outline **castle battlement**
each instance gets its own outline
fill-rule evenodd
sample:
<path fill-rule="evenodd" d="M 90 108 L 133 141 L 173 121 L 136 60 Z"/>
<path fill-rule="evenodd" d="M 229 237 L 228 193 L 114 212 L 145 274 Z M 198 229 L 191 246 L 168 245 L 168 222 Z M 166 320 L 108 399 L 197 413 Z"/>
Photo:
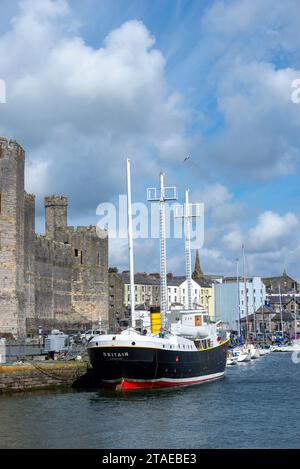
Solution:
<path fill-rule="evenodd" d="M 71 226 L 67 226 L 69 227 L 65 228 L 65 231 L 73 234 L 80 233 L 85 233 L 90 234 L 97 235 L 97 229 L 96 225 L 90 225 L 88 226 L 76 226 L 78 227 Z M 62 230 L 64 230 L 63 228 Z"/>
<path fill-rule="evenodd" d="M 30 193 L 25 192 L 25 198 L 28 203 L 32 203 L 33 204 L 35 203 L 35 199 L 36 199 L 35 195 Z"/>
<path fill-rule="evenodd" d="M 13 149 L 13 153 L 24 157 L 25 153 L 24 149 L 23 148 L 17 141 L 13 140 L 9 140 L 5 138 L 0 136 L 0 157 L 2 156 L 2 152 L 5 150 L 9 151 L 10 153 Z"/>
<path fill-rule="evenodd" d="M 64 195 L 52 195 L 50 196 L 46 196 L 44 199 L 44 201 L 45 207 L 54 206 L 68 206 L 68 197 Z"/>

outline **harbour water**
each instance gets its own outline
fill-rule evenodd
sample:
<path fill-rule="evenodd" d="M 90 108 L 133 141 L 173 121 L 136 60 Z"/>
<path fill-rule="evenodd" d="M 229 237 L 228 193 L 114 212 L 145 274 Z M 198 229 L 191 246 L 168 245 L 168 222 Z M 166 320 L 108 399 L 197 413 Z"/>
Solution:
<path fill-rule="evenodd" d="M 294 364 L 291 359 L 291 353 L 274 353 L 269 356 L 227 368 L 225 379 L 217 382 L 178 389 L 148 391 L 122 394 L 111 391 L 44 391 L 0 396 L 0 448 L 150 448 L 296 448 L 300 446 L 300 404 L 299 400 L 300 380 L 300 364 Z"/>

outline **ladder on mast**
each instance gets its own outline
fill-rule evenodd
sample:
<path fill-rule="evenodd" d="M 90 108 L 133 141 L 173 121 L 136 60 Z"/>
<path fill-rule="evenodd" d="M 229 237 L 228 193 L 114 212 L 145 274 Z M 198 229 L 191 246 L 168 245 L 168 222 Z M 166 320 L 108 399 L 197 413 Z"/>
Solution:
<path fill-rule="evenodd" d="M 165 201 L 177 200 L 177 191 L 175 187 L 165 187 L 164 182 L 164 173 L 161 171 L 160 176 L 159 194 L 156 188 L 147 188 L 147 200 L 150 202 L 159 202 L 159 225 L 160 247 L 160 303 L 161 309 L 162 329 L 162 333 L 165 333 L 167 310 L 167 271 L 166 248 L 166 240 L 165 217 Z"/>

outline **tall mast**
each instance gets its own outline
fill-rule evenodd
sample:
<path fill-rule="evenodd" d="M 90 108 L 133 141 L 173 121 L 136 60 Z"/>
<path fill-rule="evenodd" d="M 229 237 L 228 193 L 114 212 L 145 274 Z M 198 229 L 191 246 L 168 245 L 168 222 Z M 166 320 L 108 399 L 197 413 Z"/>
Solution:
<path fill-rule="evenodd" d="M 281 330 L 281 335 L 283 339 L 283 323 L 282 310 L 282 306 L 281 291 L 280 282 L 278 287 L 279 291 L 279 295 L 280 309 L 280 314 Z"/>
<path fill-rule="evenodd" d="M 167 306 L 167 272 L 166 249 L 165 215 L 165 202 L 168 200 L 177 200 L 177 193 L 175 187 L 164 187 L 164 173 L 161 171 L 159 179 L 160 182 L 159 187 L 159 195 L 157 196 L 157 188 L 148 188 L 147 193 L 147 200 L 151 202 L 159 202 L 159 217 L 160 249 L 160 303 L 161 309 L 162 329 L 163 334 L 166 328 Z"/>
<path fill-rule="evenodd" d="M 134 279 L 134 272 L 133 249 L 133 243 L 132 220 L 132 213 L 131 190 L 131 164 L 130 159 L 127 159 L 127 204 L 128 226 L 128 246 L 129 252 L 130 274 L 130 295 L 131 317 L 131 323 L 132 327 L 135 327 L 135 314 L 134 316 L 135 308 L 135 302 Z"/>
<path fill-rule="evenodd" d="M 175 218 L 180 218 L 184 220 L 185 244 L 185 263 L 186 269 L 187 291 L 187 309 L 192 309 L 192 281 L 191 258 L 191 244 L 190 240 L 191 232 L 191 219 L 201 216 L 201 204 L 189 204 L 189 190 L 185 190 L 185 205 L 176 205 L 174 208 L 174 214 Z"/>
<path fill-rule="evenodd" d="M 296 303 L 295 294 L 296 286 L 296 282 L 294 282 L 294 292 L 293 296 L 294 302 L 294 316 L 295 314 L 294 323 L 294 340 L 298 339 L 297 338 L 297 312 Z"/>
<path fill-rule="evenodd" d="M 239 260 L 237 257 L 236 261 L 237 265 L 236 272 L 237 292 L 237 304 L 238 322 L 238 337 L 241 337 L 241 327 L 240 308 L 240 298 L 239 279 Z"/>
<path fill-rule="evenodd" d="M 163 320 L 162 323 L 163 332 L 165 331 L 167 310 L 167 276 L 166 253 L 166 244 L 165 221 L 165 198 L 164 177 L 164 173 L 160 172 L 160 195 L 159 208 L 160 230 L 160 289 L 161 311 Z"/>
<path fill-rule="evenodd" d="M 246 319 L 246 341 L 248 342 L 249 329 L 248 320 L 248 308 L 247 287 L 245 271 L 245 254 L 244 245 L 242 245 L 243 259 L 243 271 L 244 281 L 245 301 Z"/>
<path fill-rule="evenodd" d="M 185 252 L 186 268 L 187 290 L 188 305 L 188 309 L 192 309 L 192 283 L 191 279 L 192 275 L 191 268 L 191 257 L 190 234 L 190 225 L 189 202 L 189 190 L 186 190 L 185 193 L 184 219 L 185 225 Z"/>

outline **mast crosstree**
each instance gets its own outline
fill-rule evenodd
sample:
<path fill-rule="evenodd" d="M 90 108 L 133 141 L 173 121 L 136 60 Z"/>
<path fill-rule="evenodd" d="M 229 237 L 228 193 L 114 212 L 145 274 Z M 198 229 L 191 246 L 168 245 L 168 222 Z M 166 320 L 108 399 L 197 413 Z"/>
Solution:
<path fill-rule="evenodd" d="M 147 188 L 147 200 L 151 202 L 159 202 L 159 223 L 160 245 L 160 301 L 161 307 L 162 329 L 164 333 L 166 325 L 167 305 L 167 272 L 166 249 L 166 240 L 165 217 L 165 202 L 172 200 L 177 200 L 177 191 L 176 187 L 164 187 L 164 174 L 162 171 L 160 174 L 160 182 L 159 191 L 155 188 Z"/>
<path fill-rule="evenodd" d="M 191 244 L 190 240 L 191 236 L 191 222 L 193 218 L 201 217 L 202 204 L 189 204 L 189 190 L 186 190 L 185 195 L 185 205 L 176 205 L 174 208 L 174 218 L 180 218 L 184 220 L 185 244 L 185 260 L 186 268 L 187 290 L 187 298 L 188 300 L 187 305 L 189 310 L 193 308 L 192 301 L 192 279 L 191 256 Z"/>

